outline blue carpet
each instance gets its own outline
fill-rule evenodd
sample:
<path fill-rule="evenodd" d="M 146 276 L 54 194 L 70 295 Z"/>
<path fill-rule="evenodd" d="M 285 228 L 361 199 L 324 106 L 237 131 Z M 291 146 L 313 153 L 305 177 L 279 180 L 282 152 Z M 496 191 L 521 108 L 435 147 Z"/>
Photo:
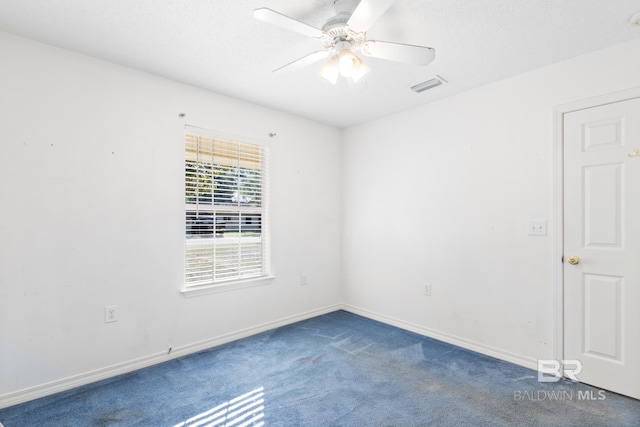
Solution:
<path fill-rule="evenodd" d="M 573 382 L 539 383 L 534 371 L 342 311 L 337 311 L 137 371 L 1 410 L 0 420 L 6 427 L 55 426 L 172 426 L 189 427 L 212 426 L 457 426 L 640 426 L 640 401 Z"/>

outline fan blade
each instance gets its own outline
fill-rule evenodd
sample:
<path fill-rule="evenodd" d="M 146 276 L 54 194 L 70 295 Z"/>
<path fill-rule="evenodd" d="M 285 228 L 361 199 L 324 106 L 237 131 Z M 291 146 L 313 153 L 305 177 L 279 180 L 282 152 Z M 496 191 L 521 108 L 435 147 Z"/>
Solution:
<path fill-rule="evenodd" d="M 325 59 L 329 56 L 329 52 L 325 50 L 314 52 L 296 60 L 281 67 L 273 71 L 274 74 L 284 74 L 291 71 L 295 71 L 305 67 L 323 59 Z"/>
<path fill-rule="evenodd" d="M 435 49 L 428 47 L 380 41 L 367 41 L 362 46 L 361 51 L 364 55 L 377 58 L 406 63 L 422 66 L 430 64 L 435 58 Z"/>
<path fill-rule="evenodd" d="M 267 8 L 259 8 L 254 10 L 254 17 L 260 20 L 306 36 L 315 38 L 319 38 L 323 35 L 322 31 L 297 20 Z"/>
<path fill-rule="evenodd" d="M 359 33 L 367 31 L 391 6 L 393 4 L 393 0 L 361 0 L 346 25 L 353 31 Z"/>

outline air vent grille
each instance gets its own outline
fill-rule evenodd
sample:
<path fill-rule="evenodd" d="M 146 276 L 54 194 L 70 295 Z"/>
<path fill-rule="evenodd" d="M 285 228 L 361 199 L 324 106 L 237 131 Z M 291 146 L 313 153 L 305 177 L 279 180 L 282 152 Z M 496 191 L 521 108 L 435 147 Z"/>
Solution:
<path fill-rule="evenodd" d="M 411 87 L 414 92 L 418 93 L 434 88 L 448 82 L 440 76 L 436 76 L 431 79 L 418 84 Z"/>

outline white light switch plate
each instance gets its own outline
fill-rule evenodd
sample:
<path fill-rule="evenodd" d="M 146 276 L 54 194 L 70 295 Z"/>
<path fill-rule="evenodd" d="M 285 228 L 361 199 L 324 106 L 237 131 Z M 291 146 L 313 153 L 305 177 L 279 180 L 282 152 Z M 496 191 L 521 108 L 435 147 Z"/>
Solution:
<path fill-rule="evenodd" d="M 533 236 L 547 236 L 547 220 L 530 220 L 528 226 L 528 235 Z"/>

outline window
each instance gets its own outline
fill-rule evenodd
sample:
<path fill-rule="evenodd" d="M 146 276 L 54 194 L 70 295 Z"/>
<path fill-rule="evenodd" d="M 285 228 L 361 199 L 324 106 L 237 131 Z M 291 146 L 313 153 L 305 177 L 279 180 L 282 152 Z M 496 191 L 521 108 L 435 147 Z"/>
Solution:
<path fill-rule="evenodd" d="M 268 255 L 267 204 L 266 189 L 267 179 L 266 148 L 260 145 L 234 141 L 229 138 L 218 138 L 201 129 L 187 128 L 185 135 L 185 290 L 195 289 L 269 275 Z"/>

